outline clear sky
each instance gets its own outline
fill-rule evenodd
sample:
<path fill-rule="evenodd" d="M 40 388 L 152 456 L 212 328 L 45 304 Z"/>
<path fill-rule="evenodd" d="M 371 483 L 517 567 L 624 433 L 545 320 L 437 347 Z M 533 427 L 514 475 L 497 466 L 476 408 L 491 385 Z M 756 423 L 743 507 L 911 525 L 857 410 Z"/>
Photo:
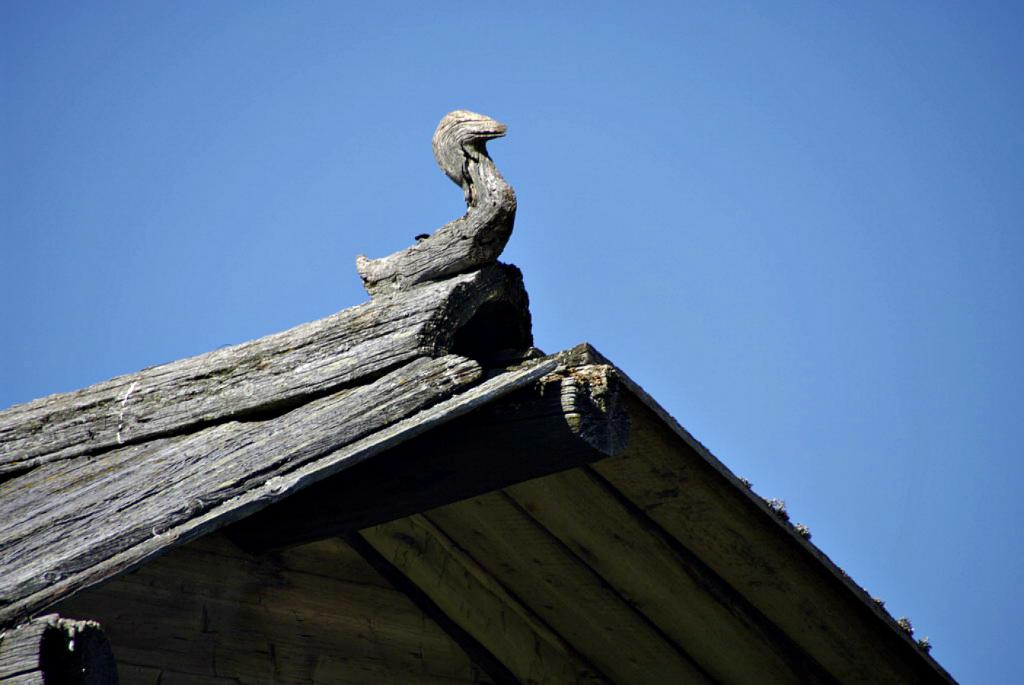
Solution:
<path fill-rule="evenodd" d="M 429 139 L 441 115 L 454 108 L 474 109 L 508 123 L 509 135 L 489 149 L 520 198 L 516 230 L 503 258 L 522 267 L 530 294 L 538 347 L 550 352 L 587 340 L 609 356 L 761 495 L 782 498 L 824 552 L 934 644 L 933 655 L 964 683 L 1024 683 L 1018 640 L 1022 631 L 1024 312 L 1024 17 L 1017 3 L 592 3 L 562 6 L 493 3 L 389 4 L 303 2 L 31 2 L 0 3 L 0 322 L 0 407 L 288 328 L 365 300 L 352 258 L 389 254 L 464 212 L 461 192 L 434 166 Z"/>

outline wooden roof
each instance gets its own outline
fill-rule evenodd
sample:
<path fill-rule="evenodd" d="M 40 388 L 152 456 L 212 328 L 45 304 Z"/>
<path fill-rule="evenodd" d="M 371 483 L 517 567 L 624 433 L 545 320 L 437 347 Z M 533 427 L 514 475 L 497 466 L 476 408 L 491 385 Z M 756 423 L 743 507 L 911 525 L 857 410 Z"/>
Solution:
<path fill-rule="evenodd" d="M 490 319 L 495 312 L 517 346 L 529 345 L 528 323 L 522 318 L 522 287 L 517 269 L 496 266 L 421 288 L 403 298 L 385 297 L 273 336 L 124 376 L 76 392 L 48 397 L 0 412 L 0 460 L 7 468 L 7 480 L 0 484 L 0 519 L 6 522 L 0 542 L 0 625 L 15 622 L 78 589 L 130 568 L 160 551 L 243 516 L 413 434 L 549 372 L 554 364 L 541 364 L 484 381 L 484 370 L 479 361 L 448 352 L 463 343 L 459 332 L 475 327 L 474 314 Z"/>
<path fill-rule="evenodd" d="M 459 112 L 438 145 L 455 145 L 455 163 L 442 149 L 443 169 L 466 190 L 468 213 L 411 249 L 381 260 L 359 260 L 372 301 L 275 335 L 0 411 L 0 628 L 14 626 L 82 590 L 131 570 L 216 529 L 253 554 L 339 536 L 396 586 L 430 606 L 438 621 L 472 649 L 494 682 L 571 682 L 953 682 L 946 672 L 830 560 L 693 438 L 633 381 L 587 344 L 549 357 L 532 348 L 527 298 L 518 269 L 495 262 L 514 220 L 515 197 L 485 153 L 482 142 L 505 131 L 491 119 Z M 442 256 L 459 243 L 455 265 Z M 496 229 L 498 247 L 483 239 Z"/>

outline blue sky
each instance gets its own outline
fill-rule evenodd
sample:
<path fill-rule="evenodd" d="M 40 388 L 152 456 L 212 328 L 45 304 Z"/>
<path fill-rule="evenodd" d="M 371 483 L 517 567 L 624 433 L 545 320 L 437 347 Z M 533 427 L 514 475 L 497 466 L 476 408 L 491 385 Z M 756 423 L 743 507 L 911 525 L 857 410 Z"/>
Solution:
<path fill-rule="evenodd" d="M 443 113 L 461 107 L 507 122 L 510 134 L 489 149 L 520 198 L 516 230 L 503 258 L 524 269 L 539 347 L 551 352 L 587 339 L 622 367 L 761 495 L 785 499 L 793 519 L 809 525 L 820 548 L 934 644 L 933 654 L 962 682 L 1024 682 L 1016 639 L 1022 628 L 1022 558 L 1024 266 L 1024 59 L 1022 10 L 1010 3 L 745 3 L 536 5 L 309 3 L 4 3 L 0 7 L 0 292 L 4 292 L 0 363 L 0 407 L 284 329 L 366 300 L 353 266 L 355 254 L 386 255 L 463 213 L 462 194 L 434 165 L 429 138 Z"/>

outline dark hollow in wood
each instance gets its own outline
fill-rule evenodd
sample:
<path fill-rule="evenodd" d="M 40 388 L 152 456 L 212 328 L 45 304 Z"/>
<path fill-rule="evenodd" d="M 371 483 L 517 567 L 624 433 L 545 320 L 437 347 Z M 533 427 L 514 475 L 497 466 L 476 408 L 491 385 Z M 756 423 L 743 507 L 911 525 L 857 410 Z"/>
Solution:
<path fill-rule="evenodd" d="M 51 613 L 3 633 L 0 639 L 0 683 L 10 683 L 48 685 L 116 685 L 118 681 L 116 664 L 109 643 L 99 625 L 95 622 L 70 620 Z"/>
<path fill-rule="evenodd" d="M 486 116 L 458 109 L 443 117 L 434 135 L 433 146 L 435 157 L 444 172 L 463 189 L 468 211 L 464 216 L 441 227 L 434 234 L 418 240 L 413 246 L 380 259 L 369 259 L 361 255 L 356 258 L 357 270 L 368 292 L 373 295 L 401 290 L 422 282 L 438 279 L 480 268 L 495 261 L 503 250 L 512 232 L 516 209 L 516 197 L 513 189 L 504 179 L 488 155 L 485 145 L 487 141 L 504 135 L 507 129 L 504 125 Z"/>

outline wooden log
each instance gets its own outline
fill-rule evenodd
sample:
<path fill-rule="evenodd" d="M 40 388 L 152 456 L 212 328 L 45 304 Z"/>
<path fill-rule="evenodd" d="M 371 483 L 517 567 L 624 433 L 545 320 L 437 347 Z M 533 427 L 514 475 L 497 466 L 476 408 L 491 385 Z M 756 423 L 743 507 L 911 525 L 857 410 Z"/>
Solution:
<path fill-rule="evenodd" d="M 0 519 L 18 521 L 0 543 L 0 593 L 0 623 L 1 627 L 88 586 L 130 569 L 159 554 L 252 513 L 299 490 L 531 383 L 557 368 L 557 360 L 535 362 L 519 370 L 499 375 L 450 399 L 422 409 L 479 377 L 479 366 L 468 360 L 451 357 L 410 364 L 372 384 L 321 399 L 272 421 L 221 425 L 192 436 L 157 441 L 105 454 L 101 459 L 87 458 L 47 465 L 0 485 Z M 334 450 L 305 464 L 319 449 L 333 445 Z M 187 484 L 166 479 L 176 473 L 187 477 Z M 29 510 L 36 511 L 44 524 L 33 522 Z M 232 469 L 236 458 L 247 463 L 242 469 Z M 53 517 L 51 507 L 57 507 L 65 514 Z M 117 509 L 116 499 L 133 506 Z M 198 450 L 188 449 L 189 440 L 197 441 Z M 408 413 L 419 412 L 398 421 L 403 411 Z M 234 473 L 235 480 L 225 480 L 226 473 Z M 157 488 L 153 478 L 166 487 Z"/>
<path fill-rule="evenodd" d="M 65 685 L 116 685 L 118 681 L 116 664 L 109 644 L 98 623 L 91 621 L 76 621 L 50 614 L 30 621 L 0 634 L 0 683 L 13 683 L 39 685 L 58 683 Z"/>
<path fill-rule="evenodd" d="M 21 471 L 46 462 L 102 451 L 160 436 L 185 432 L 212 423 L 287 407 L 340 388 L 365 382 L 420 356 L 439 356 L 450 351 L 476 356 L 492 351 L 479 349 L 481 342 L 499 347 L 526 349 L 531 343 L 528 304 L 520 273 L 517 268 L 498 264 L 476 272 L 412 289 L 397 297 L 379 297 L 326 318 L 267 337 L 119 377 L 74 392 L 54 395 L 0 412 L 0 474 Z M 472 333 L 483 327 L 490 331 L 487 339 Z M 473 320 L 483 310 L 484 322 Z M 470 334 L 459 335 L 468 324 Z"/>
<path fill-rule="evenodd" d="M 607 366 L 588 366 L 565 369 L 545 377 L 543 381 L 398 447 L 236 523 L 226 533 L 244 549 L 256 553 L 349 533 L 533 478 L 585 464 L 621 451 L 628 437 L 628 419 L 619 408 L 613 371 Z"/>
<path fill-rule="evenodd" d="M 502 251 L 512 232 L 516 209 L 515 193 L 496 168 L 486 150 L 485 141 L 506 135 L 506 126 L 486 116 L 458 109 L 444 116 L 434 135 L 433 146 L 435 157 L 445 174 L 463 188 L 468 211 L 464 216 L 443 226 L 432 235 L 421 239 L 413 246 L 383 258 L 371 260 L 361 255 L 356 260 L 357 270 L 368 292 L 373 295 L 404 289 L 419 283 L 473 270 L 494 262 Z"/>

